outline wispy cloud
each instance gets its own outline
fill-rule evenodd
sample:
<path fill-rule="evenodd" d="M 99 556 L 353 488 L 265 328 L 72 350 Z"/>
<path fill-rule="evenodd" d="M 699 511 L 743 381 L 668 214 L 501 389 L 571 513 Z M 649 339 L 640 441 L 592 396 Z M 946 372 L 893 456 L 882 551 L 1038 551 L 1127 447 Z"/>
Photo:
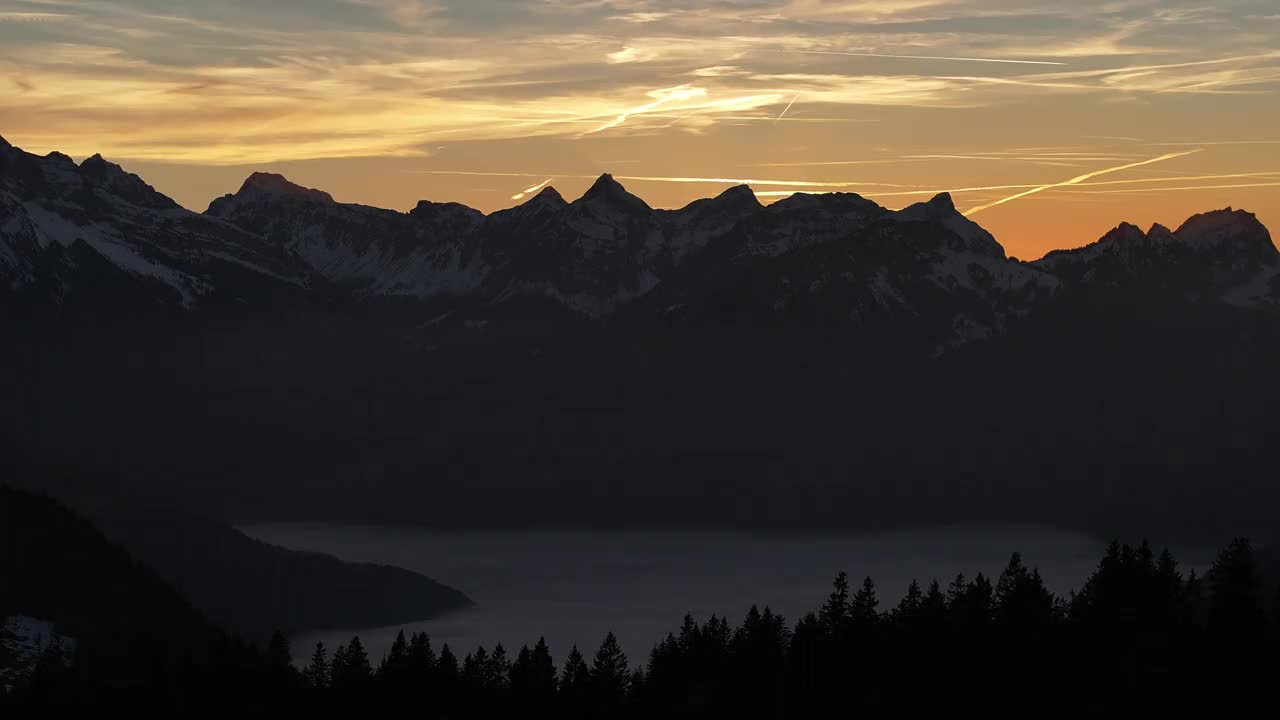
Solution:
<path fill-rule="evenodd" d="M 549 178 L 538 184 L 527 188 L 516 194 L 510 197 L 512 200 L 517 201 L 521 200 L 530 195 L 538 192 L 550 184 L 555 178 Z"/>
<path fill-rule="evenodd" d="M 629 169 L 656 204 L 675 206 L 707 191 L 707 186 L 756 179 L 762 193 L 841 190 L 908 199 L 950 186 L 980 207 L 1029 190 L 1048 214 L 1055 199 L 1082 209 L 1095 200 L 1114 221 L 1110 197 L 1069 193 L 1151 189 L 1136 205 L 1195 207 L 1194 191 L 1159 199 L 1156 188 L 1206 188 L 1235 183 L 1230 193 L 1263 212 L 1280 213 L 1269 179 L 1246 171 L 1280 164 L 1274 118 L 1280 115 L 1280 26 L 1266 0 L 1184 3 L 1171 0 L 1080 0 L 1067 5 L 1039 0 L 450 0 L 292 0 L 276 2 L 164 3 L 159 0 L 0 0 L 0 133 L 30 150 L 84 156 L 100 151 L 118 160 L 185 168 L 308 162 L 307 168 L 358 165 L 377 177 L 397 177 L 413 163 L 478 171 L 533 168 L 536 172 L 509 177 L 510 188 L 484 196 L 443 176 L 419 175 L 416 183 L 373 181 L 351 189 L 364 202 L 413 207 L 408 195 L 443 196 L 492 208 L 551 175 L 575 183 L 602 169 L 590 158 L 623 157 L 641 160 Z M 1176 181 L 1120 183 L 1101 178 L 1064 186 L 1057 178 L 1203 148 Z M 987 214 L 996 232 L 1017 213 Z M 334 174 L 338 191 L 349 176 Z"/>
<path fill-rule="evenodd" d="M 852 52 L 814 50 L 790 50 L 789 52 L 801 54 L 826 55 L 869 58 L 919 60 L 953 62 L 969 62 L 1002 64 L 1052 66 L 1064 66 L 1068 63 L 1057 61 L 1045 61 L 1014 59 L 971 57 L 931 56 Z"/>

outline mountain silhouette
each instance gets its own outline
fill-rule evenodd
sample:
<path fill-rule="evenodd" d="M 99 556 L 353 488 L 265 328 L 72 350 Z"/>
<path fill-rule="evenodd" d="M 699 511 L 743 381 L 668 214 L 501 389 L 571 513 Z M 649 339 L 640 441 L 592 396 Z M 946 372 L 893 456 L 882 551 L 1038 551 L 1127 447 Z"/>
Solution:
<path fill-rule="evenodd" d="M 1026 263 L 1010 257 L 990 233 L 958 212 L 948 194 L 894 212 L 856 194 L 798 194 L 766 206 L 744 185 L 674 210 L 653 209 L 607 174 L 572 202 L 548 186 L 519 206 L 486 215 L 458 204 L 423 202 L 407 213 L 344 203 L 275 175 L 257 174 L 201 214 L 182 210 L 106 160 L 35 155 L 0 147 L 0 326 L 13 349 L 3 357 L 4 431 L 24 446 L 91 464 L 112 463 L 143 493 L 165 492 L 235 520 L 286 516 L 375 522 L 579 524 L 610 508 L 611 522 L 860 527 L 929 520 L 1032 518 L 1093 530 L 1147 523 L 1156 531 L 1213 534 L 1219 518 L 1267 525 L 1259 498 L 1280 498 L 1267 473 L 1280 393 L 1266 360 L 1280 353 L 1280 261 L 1268 230 L 1246 211 L 1225 209 L 1194 216 L 1175 231 L 1122 225 L 1095 242 Z"/>

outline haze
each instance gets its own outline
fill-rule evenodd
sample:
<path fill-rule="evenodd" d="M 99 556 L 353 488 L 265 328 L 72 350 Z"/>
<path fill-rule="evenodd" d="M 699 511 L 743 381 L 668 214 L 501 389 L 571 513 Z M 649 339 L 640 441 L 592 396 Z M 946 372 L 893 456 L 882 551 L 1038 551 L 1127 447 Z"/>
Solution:
<path fill-rule="evenodd" d="M 1193 211 L 1233 205 L 1256 211 L 1264 223 L 1280 223 L 1280 135 L 1275 131 L 1280 63 L 1280 11 L 1268 0 L 1218 2 L 891 0 L 831 2 L 815 0 L 436 0 L 319 0 L 191 2 L 152 0 L 3 0 L 0 4 L 0 77 L 6 84 L 0 124 L 10 142 L 39 153 L 60 150 L 78 158 L 101 151 L 193 210 L 236 188 L 249 170 L 280 170 L 299 183 L 327 189 L 338 199 L 406 210 L 420 199 L 459 201 L 489 211 L 516 204 L 524 192 L 548 182 L 573 197 L 602 172 L 612 172 L 653 205 L 672 208 L 745 180 L 767 201 L 795 192 L 850 191 L 897 208 L 946 189 L 1020 258 L 1090 242 L 1119 221 L 1176 224 Z"/>

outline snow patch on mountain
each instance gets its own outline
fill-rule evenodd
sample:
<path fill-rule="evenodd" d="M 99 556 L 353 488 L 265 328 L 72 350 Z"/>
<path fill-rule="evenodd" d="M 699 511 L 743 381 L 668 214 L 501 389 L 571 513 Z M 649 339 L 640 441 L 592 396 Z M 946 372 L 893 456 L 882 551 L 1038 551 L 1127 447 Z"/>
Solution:
<path fill-rule="evenodd" d="M 929 222 L 939 224 L 951 231 L 963 241 L 965 247 L 969 252 L 1002 259 L 1006 257 L 1004 249 L 991 234 L 979 225 L 958 212 L 949 193 L 941 193 L 929 201 L 913 205 L 891 214 L 892 218 L 902 222 Z"/>
<path fill-rule="evenodd" d="M 117 267 L 131 274 L 156 279 L 177 291 L 186 307 L 192 306 L 198 296 L 208 292 L 210 286 L 201 280 L 143 255 L 136 246 L 128 242 L 116 229 L 101 223 L 77 224 L 58 212 L 35 202 L 28 202 L 23 205 L 34 227 L 40 247 L 47 247 L 53 244 L 68 248 L 78 240 L 82 241 Z M 64 212 L 74 210 L 63 207 Z"/>
<path fill-rule="evenodd" d="M 49 652 L 60 653 L 64 663 L 70 664 L 78 644 L 75 639 L 58 633 L 54 624 L 46 620 L 24 615 L 5 617 L 0 624 L 0 641 L 10 661 L 6 666 L 0 666 L 0 683 L 6 690 L 11 689 L 16 682 L 33 671 L 43 656 Z"/>

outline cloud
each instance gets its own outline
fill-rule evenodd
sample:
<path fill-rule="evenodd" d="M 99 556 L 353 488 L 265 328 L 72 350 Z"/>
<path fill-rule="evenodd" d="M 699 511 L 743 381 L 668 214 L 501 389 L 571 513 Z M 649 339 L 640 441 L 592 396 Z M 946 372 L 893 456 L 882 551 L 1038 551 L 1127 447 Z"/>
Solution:
<path fill-rule="evenodd" d="M 548 178 L 548 179 L 538 184 L 525 189 L 511 197 L 512 200 L 518 201 L 541 190 L 550 184 L 555 178 Z"/>
<path fill-rule="evenodd" d="M 1210 148 L 1216 164 L 1193 168 L 1195 174 L 1237 174 L 1277 157 L 1268 122 L 1280 112 L 1280 23 L 1264 20 L 1271 6 L 1252 0 L 1187 9 L 1167 0 L 1083 0 L 1068 7 L 1039 0 L 460 0 L 276 0 L 272 2 L 175 3 L 165 0 L 0 0 L 0 74 L 11 80 L 0 115 L 4 136 L 33 150 L 198 165 L 232 165 L 342 158 L 420 158 L 463 146 L 475 171 L 519 157 L 521 167 L 574 169 L 557 158 L 643 157 L 634 181 L 658 183 L 657 193 L 680 193 L 682 185 L 726 183 L 749 167 L 786 168 L 772 190 L 875 189 L 878 193 L 925 192 L 929 187 L 998 188 L 971 193 L 1034 190 L 1042 180 L 1182 149 Z M 531 173 L 518 184 L 586 174 L 581 166 L 576 174 Z M 870 182 L 856 183 L 839 178 L 841 165 Z M 1086 132 L 1094 146 L 1042 149 L 1080 141 Z M 1085 165 L 1068 173 L 1048 168 Z"/>
<path fill-rule="evenodd" d="M 968 62 L 1048 66 L 1062 66 L 1068 63 L 1053 61 L 1046 61 L 973 57 L 924 56 L 916 55 L 889 54 L 815 50 L 790 50 L 794 53 L 869 58 L 920 60 L 954 62 Z"/>

